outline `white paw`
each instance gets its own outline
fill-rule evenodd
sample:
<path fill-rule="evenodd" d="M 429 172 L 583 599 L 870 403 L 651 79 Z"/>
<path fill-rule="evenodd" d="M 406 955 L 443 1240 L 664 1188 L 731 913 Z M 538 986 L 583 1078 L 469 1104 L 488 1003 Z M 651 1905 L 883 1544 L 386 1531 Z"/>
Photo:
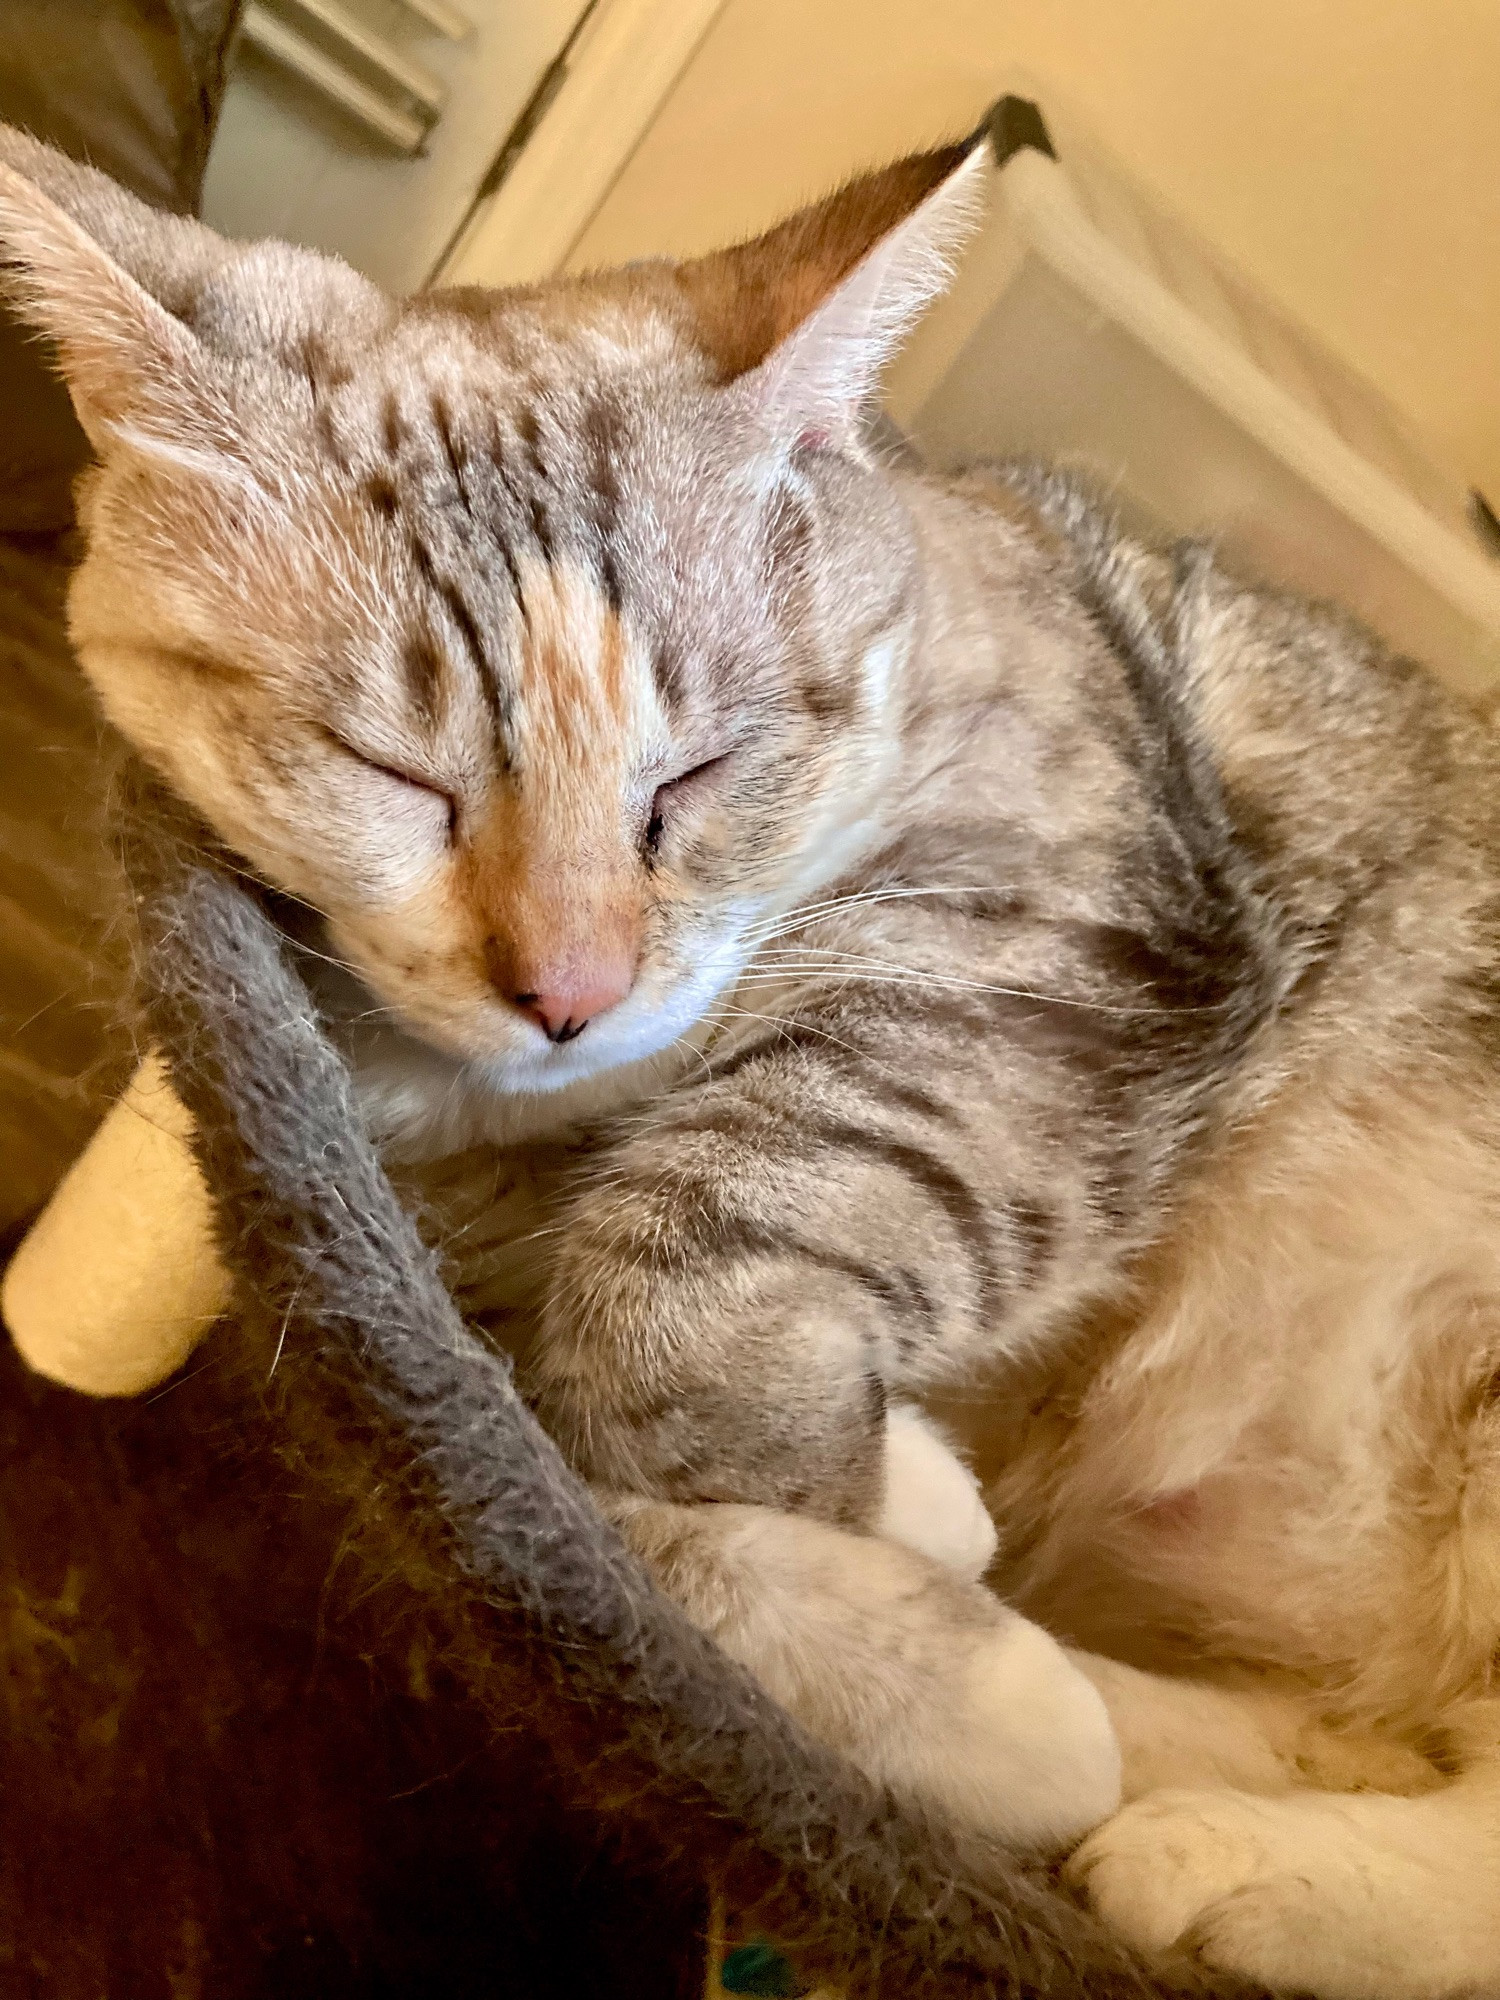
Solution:
<path fill-rule="evenodd" d="M 940 1806 L 959 1821 L 1021 1851 L 1063 1852 L 1119 1807 L 1122 1760 L 1103 1698 L 1048 1633 L 1002 1604 L 980 1584 L 963 1582 L 929 1558 L 887 1540 L 849 1536 L 789 1517 L 762 1522 L 762 1553 L 775 1538 L 781 1583 L 791 1583 L 795 1557 L 795 1596 L 762 1597 L 759 1644 L 739 1656 L 816 1732 L 845 1750 L 874 1777 Z"/>
<path fill-rule="evenodd" d="M 986 1569 L 998 1544 L 995 1527 L 987 1512 L 977 1480 L 931 1420 L 913 1405 L 892 1405 L 887 1417 L 885 1457 L 885 1495 L 876 1533 L 931 1557 L 967 1580 L 976 1580 Z"/>
<path fill-rule="evenodd" d="M 1424 1841 L 1398 1838 L 1423 1823 L 1402 1819 L 1399 1809 L 1417 1803 L 1371 1795 L 1356 1798 L 1317 1794 L 1263 1798 L 1235 1792 L 1173 1790 L 1154 1793 L 1122 1810 L 1084 1842 L 1067 1867 L 1100 1916 L 1150 1959 L 1181 1955 L 1259 1985 L 1314 1994 L 1317 2000 L 1450 2000 L 1500 1991 L 1500 1919 L 1492 1913 L 1493 1883 L 1464 1890 L 1465 1857 L 1458 1855 L 1439 1873 Z"/>
<path fill-rule="evenodd" d="M 986 1588 L 895 1542 L 766 1509 L 725 1504 L 696 1507 L 634 1500 L 613 1505 L 614 1516 L 664 1588 L 822 1742 L 843 1752 L 873 1778 L 991 1839 L 1034 1853 L 1063 1851 L 1119 1806 L 1120 1754 L 1103 1698 L 1051 1637 L 997 1600 Z"/>
<path fill-rule="evenodd" d="M 927 1783 L 974 1821 L 1018 1848 L 1062 1852 L 1117 1810 L 1121 1795 L 1121 1759 L 1117 1739 L 1102 1697 L 1049 1634 L 1020 1615 L 998 1605 L 999 1618 L 944 1687 L 935 1682 L 925 1741 L 914 1732 L 902 1753 L 910 1762 L 929 1758 Z"/>

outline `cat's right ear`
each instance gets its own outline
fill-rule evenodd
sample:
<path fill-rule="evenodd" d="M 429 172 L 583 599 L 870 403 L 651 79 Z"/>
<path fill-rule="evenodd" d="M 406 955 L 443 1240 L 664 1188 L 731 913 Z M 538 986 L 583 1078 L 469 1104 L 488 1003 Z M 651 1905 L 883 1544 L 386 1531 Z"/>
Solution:
<path fill-rule="evenodd" d="M 9 128 L 0 127 L 0 282 L 22 317 L 55 341 L 62 371 L 81 422 L 97 452 L 104 453 L 126 427 L 166 423 L 173 430 L 200 413 L 209 372 L 199 340 L 171 306 L 185 306 L 211 270 L 228 248 L 203 225 L 153 211 L 100 174 Z"/>
<path fill-rule="evenodd" d="M 977 139 L 910 158 L 860 178 L 757 239 L 678 268 L 677 281 L 692 305 L 701 341 L 719 365 L 736 398 L 785 443 L 804 435 L 852 442 L 880 372 L 920 313 L 950 280 L 958 252 L 982 215 L 989 149 Z"/>

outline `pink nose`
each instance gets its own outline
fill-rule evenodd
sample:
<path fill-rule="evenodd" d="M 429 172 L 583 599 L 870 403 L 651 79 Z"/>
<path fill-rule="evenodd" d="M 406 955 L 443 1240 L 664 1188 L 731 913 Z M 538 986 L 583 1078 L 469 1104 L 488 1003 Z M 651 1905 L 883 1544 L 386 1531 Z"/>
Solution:
<path fill-rule="evenodd" d="M 628 993 L 631 981 L 627 974 L 612 975 L 596 971 L 594 976 L 578 982 L 553 982 L 548 991 L 515 991 L 509 996 L 520 1011 L 540 1026 L 554 1044 L 561 1044 L 576 1038 L 593 1018 L 619 1003 Z"/>

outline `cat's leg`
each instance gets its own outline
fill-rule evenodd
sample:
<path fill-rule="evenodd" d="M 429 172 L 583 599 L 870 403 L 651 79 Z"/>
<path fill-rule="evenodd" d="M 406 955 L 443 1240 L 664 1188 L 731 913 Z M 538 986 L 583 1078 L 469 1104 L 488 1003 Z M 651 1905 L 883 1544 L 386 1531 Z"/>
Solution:
<path fill-rule="evenodd" d="M 987 1561 L 993 1539 L 971 1478 L 936 1431 L 869 1388 L 868 1337 L 858 1301 L 815 1281 L 706 1301 L 701 1280 L 693 1287 L 700 1317 L 681 1342 L 670 1337 L 682 1304 L 671 1281 L 659 1286 L 647 1357 L 628 1342 L 629 1316 L 616 1321 L 618 1344 L 544 1348 L 532 1384 L 563 1362 L 568 1400 L 539 1396 L 543 1413 L 587 1471 L 625 1473 L 636 1495 L 613 1504 L 616 1518 L 663 1588 L 817 1736 L 879 1780 L 991 1840 L 1039 1853 L 1066 1848 L 1119 1803 L 1119 1755 L 1101 1696 L 1048 1635 L 970 1579 Z M 763 1310 L 749 1325 L 733 1309 L 748 1294 Z M 617 1304 L 633 1280 L 621 1273 Z M 764 1493 L 773 1505 L 740 1504 Z"/>
<path fill-rule="evenodd" d="M 944 1089 L 906 1092 L 921 1108 L 890 1100 L 888 1063 L 853 1064 L 858 1048 L 842 1034 L 830 1039 L 841 1065 L 780 1036 L 738 1068 L 661 1105 L 589 1164 L 548 1243 L 549 1285 L 522 1385 L 545 1425 L 578 1470 L 600 1487 L 678 1501 L 718 1500 L 777 1506 L 935 1547 L 972 1571 L 989 1540 L 970 1481 L 921 1423 L 891 1409 L 1003 1346 L 1005 1308 L 1028 1306 L 1028 1288 L 1048 1287 L 1074 1247 L 1072 1203 L 1045 1232 L 1036 1222 L 1039 1170 L 1005 1120 L 946 1055 L 932 1061 Z"/>
<path fill-rule="evenodd" d="M 552 1240 L 551 1284 L 521 1383 L 547 1430 L 594 1488 L 634 1498 L 621 1520 L 666 1590 L 822 1737 L 877 1776 L 983 1830 L 1027 1846 L 1054 1847 L 1076 1837 L 1118 1801 L 1118 1755 L 1100 1696 L 1047 1636 L 970 1580 L 990 1554 L 990 1534 L 974 1484 L 935 1430 L 899 1405 L 905 1392 L 972 1345 L 992 1343 L 1000 1271 L 1034 1256 L 1035 1223 L 1021 1203 L 988 1211 L 970 1186 L 963 1121 L 934 1110 L 930 1130 L 892 1127 L 890 1107 L 841 1075 L 783 1077 L 771 1056 L 657 1111 L 603 1157 Z"/>
<path fill-rule="evenodd" d="M 615 1497 L 604 1503 L 664 1590 L 824 1743 L 842 1752 L 874 1779 L 994 1841 L 1032 1853 L 1062 1851 L 1114 1810 L 1119 1800 L 1119 1755 L 1104 1704 L 1092 1684 L 1045 1632 L 942 1564 L 895 1543 L 770 1509 L 735 1505 L 688 1506 Z"/>
<path fill-rule="evenodd" d="M 1176 1788 L 1152 1792 L 1128 1805 L 1084 1842 L 1068 1868 L 1099 1914 L 1148 1956 L 1191 1955 L 1217 1971 L 1334 2000 L 1474 2000 L 1500 1990 L 1500 1730 L 1493 1727 L 1456 1778 L 1419 1796 L 1299 1790 L 1268 1798 L 1241 1791 Z"/>
<path fill-rule="evenodd" d="M 1164 1788 L 1229 1788 L 1271 1796 L 1302 1789 L 1413 1794 L 1433 1789 L 1442 1782 L 1432 1763 L 1411 1740 L 1350 1725 L 1310 1689 L 1258 1676 L 1227 1685 L 1146 1672 L 1101 1656 L 1070 1650 L 1069 1657 L 1102 1693 L 1121 1747 L 1123 1798 L 1128 1802 Z"/>
<path fill-rule="evenodd" d="M 1424 1797 L 1304 1792 L 1271 1799 L 1233 1791 L 1168 1790 L 1130 1804 L 1084 1843 L 1069 1868 L 1099 1914 L 1149 1957 L 1187 1953 L 1219 1971 L 1330 2000 L 1466 2000 L 1500 1993 L 1500 1787 L 1478 1788 L 1459 1781 Z"/>

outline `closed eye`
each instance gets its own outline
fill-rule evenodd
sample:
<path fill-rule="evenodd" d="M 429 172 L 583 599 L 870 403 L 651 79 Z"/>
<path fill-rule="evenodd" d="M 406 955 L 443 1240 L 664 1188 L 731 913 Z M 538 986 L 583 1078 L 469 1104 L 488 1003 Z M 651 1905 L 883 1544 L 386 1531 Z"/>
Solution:
<path fill-rule="evenodd" d="M 727 763 L 729 756 L 725 753 L 709 759 L 659 785 L 654 794 L 643 836 L 643 846 L 648 857 L 656 855 L 672 814 L 701 786 L 702 782 Z"/>
<path fill-rule="evenodd" d="M 333 730 L 324 729 L 326 739 L 345 756 L 387 779 L 438 801 L 445 808 L 447 817 L 447 835 L 450 843 L 456 839 L 459 825 L 459 808 L 457 799 L 443 787 L 404 768 L 392 765 L 357 748 Z"/>

